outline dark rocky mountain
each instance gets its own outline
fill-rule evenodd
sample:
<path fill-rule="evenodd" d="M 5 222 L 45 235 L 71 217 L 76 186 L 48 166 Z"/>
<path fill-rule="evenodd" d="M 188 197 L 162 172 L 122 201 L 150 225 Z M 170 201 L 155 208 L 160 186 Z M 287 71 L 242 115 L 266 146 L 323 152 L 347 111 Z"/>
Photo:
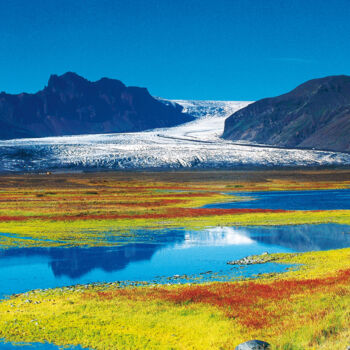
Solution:
<path fill-rule="evenodd" d="M 165 103 L 152 97 L 146 88 L 132 87 L 126 87 L 122 82 L 113 79 L 103 78 L 95 82 L 91 82 L 74 73 L 69 72 L 60 76 L 52 75 L 48 82 L 48 86 L 34 94 L 23 93 L 16 95 L 7 94 L 3 92 L 0 95 L 0 139 L 69 135 L 99 133 L 127 132 L 140 131 L 153 128 L 172 126 L 193 120 L 192 116 L 182 112 L 182 107 L 176 104 Z"/>
<path fill-rule="evenodd" d="M 287 94 L 272 98 L 262 99 L 238 111 L 226 119 L 223 138 L 234 140 L 245 140 L 265 144 L 289 147 L 324 149 L 338 151 L 350 151 L 350 76 L 331 76 L 323 78 L 311 80 L 299 86 Z"/>

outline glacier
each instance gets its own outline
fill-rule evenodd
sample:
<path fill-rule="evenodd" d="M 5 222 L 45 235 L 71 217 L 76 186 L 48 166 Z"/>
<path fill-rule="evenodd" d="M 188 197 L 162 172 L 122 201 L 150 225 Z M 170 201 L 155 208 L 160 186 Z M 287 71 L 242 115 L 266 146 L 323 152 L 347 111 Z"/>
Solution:
<path fill-rule="evenodd" d="M 220 138 L 223 131 L 225 119 L 234 112 L 248 105 L 250 101 L 202 101 L 180 100 L 166 100 L 165 103 L 177 103 L 183 106 L 184 111 L 197 117 L 194 121 L 174 127 L 150 130 L 142 132 L 51 137 L 32 139 L 20 139 L 0 141 L 0 172 L 20 171 L 85 170 L 160 169 L 213 168 L 240 169 L 250 167 L 292 167 L 315 166 L 350 166 L 350 154 L 326 151 L 277 148 L 270 146 L 228 141 Z"/>

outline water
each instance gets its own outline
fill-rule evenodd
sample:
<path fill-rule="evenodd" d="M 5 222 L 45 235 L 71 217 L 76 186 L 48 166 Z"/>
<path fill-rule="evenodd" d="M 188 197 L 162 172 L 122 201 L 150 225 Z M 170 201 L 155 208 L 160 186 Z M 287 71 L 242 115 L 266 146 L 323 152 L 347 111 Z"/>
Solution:
<path fill-rule="evenodd" d="M 286 267 L 278 264 L 252 265 L 241 268 L 225 264 L 227 261 L 240 259 L 248 255 L 260 254 L 266 251 L 270 253 L 281 252 L 291 252 L 342 248 L 350 246 L 350 226 L 334 224 L 323 224 L 319 225 L 296 225 L 268 227 L 219 227 L 198 231 L 189 231 L 185 229 L 153 231 L 143 235 L 144 241 L 148 236 L 148 241 L 112 247 L 74 248 L 14 248 L 0 251 L 0 297 L 33 289 L 97 282 L 130 281 L 143 281 L 163 283 L 170 282 L 167 278 L 176 275 L 188 275 L 183 278 L 176 278 L 175 282 L 195 281 L 200 277 L 204 279 L 224 280 L 229 278 L 255 275 L 260 273 L 284 271 Z M 218 272 L 220 275 L 202 274 L 209 271 Z"/>
<path fill-rule="evenodd" d="M 1 342 L 1 339 L 0 341 L 0 349 L 3 350 L 29 350 L 33 349 L 40 350 L 56 350 L 60 349 L 69 350 L 81 350 L 84 349 L 80 346 L 73 346 L 63 347 L 48 343 L 19 343 Z"/>
<path fill-rule="evenodd" d="M 243 197 L 248 197 L 247 200 L 216 204 L 211 204 L 204 207 L 207 208 L 240 208 L 263 209 L 303 210 L 325 210 L 350 209 L 350 189 L 343 189 L 341 190 L 324 190 L 302 191 L 274 191 L 252 192 L 244 192 L 232 193 L 232 195 Z"/>
<path fill-rule="evenodd" d="M 14 248 L 0 251 L 0 297 L 33 289 L 97 282 L 127 281 L 142 281 L 162 283 L 169 283 L 167 278 L 175 275 L 186 276 L 176 279 L 176 282 L 197 281 L 198 278 L 219 280 L 244 276 L 251 276 L 264 272 L 279 272 L 284 270 L 285 266 L 273 264 L 247 266 L 239 269 L 226 264 L 227 261 L 240 259 L 248 255 L 260 254 L 266 251 L 270 253 L 334 249 L 350 246 L 350 225 L 323 224 L 321 225 L 306 225 L 259 227 L 219 227 L 198 231 L 191 231 L 183 229 L 145 230 L 138 231 L 120 246 L 84 248 Z M 350 189 L 340 190 L 294 191 L 235 193 L 235 195 L 255 197 L 243 201 L 211 205 L 206 207 L 282 209 L 290 210 L 337 209 L 350 209 Z M 213 277 L 208 271 L 219 273 Z"/>
<path fill-rule="evenodd" d="M 281 252 L 301 252 L 305 251 L 334 249 L 350 247 L 350 226 L 335 224 L 320 224 L 318 225 L 301 225 L 249 227 L 219 227 L 197 231 L 181 229 L 150 230 L 136 231 L 134 236 L 120 246 L 84 248 L 14 248 L 0 251 L 0 298 L 15 293 L 19 293 L 34 289 L 41 289 L 78 284 L 97 282 L 132 281 L 147 281 L 151 283 L 180 283 L 189 281 L 193 282 L 205 280 L 225 280 L 242 277 L 255 276 L 262 273 L 284 271 L 289 267 L 273 263 L 240 267 L 227 265 L 227 261 L 237 260 L 249 255 L 261 254 L 266 251 L 270 253 Z M 300 210 L 350 209 L 350 190 L 293 191 L 238 193 L 233 195 L 255 197 L 243 201 L 210 205 L 205 207 L 226 208 L 250 208 Z M 28 343 L 21 346 L 0 342 L 0 350 L 27 349 Z M 32 348 L 43 350 L 52 350 L 60 348 L 48 343 L 43 344 L 35 343 Z M 79 346 L 70 349 L 81 349 Z"/>

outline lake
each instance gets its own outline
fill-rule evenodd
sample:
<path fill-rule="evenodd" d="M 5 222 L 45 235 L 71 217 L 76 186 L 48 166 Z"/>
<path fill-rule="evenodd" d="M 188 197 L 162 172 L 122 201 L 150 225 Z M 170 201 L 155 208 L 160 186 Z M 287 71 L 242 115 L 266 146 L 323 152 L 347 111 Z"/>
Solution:
<path fill-rule="evenodd" d="M 329 210 L 350 209 L 350 189 L 342 189 L 340 190 L 319 190 L 297 191 L 272 191 L 250 192 L 244 192 L 230 193 L 233 195 L 241 197 L 247 197 L 247 200 L 243 200 L 232 202 L 217 204 L 217 203 L 204 206 L 206 208 L 240 208 L 263 209 L 303 210 Z"/>
<path fill-rule="evenodd" d="M 83 248 L 79 247 L 63 248 L 16 248 L 0 250 L 0 297 L 33 289 L 43 289 L 84 283 L 122 281 L 146 281 L 152 283 L 174 283 L 203 280 L 226 280 L 232 278 L 246 277 L 265 272 L 280 272 L 285 270 L 286 266 L 272 263 L 261 265 L 251 265 L 240 268 L 226 264 L 227 261 L 240 259 L 248 255 L 260 254 L 266 251 L 270 253 L 283 252 L 297 252 L 341 248 L 350 246 L 350 226 L 334 224 L 322 224 L 318 225 L 300 225 L 249 227 L 219 227 L 196 231 L 182 229 L 153 231 L 142 235 L 142 242 L 110 247 L 99 247 Z M 182 279 L 175 275 L 186 275 Z"/>
<path fill-rule="evenodd" d="M 252 276 L 270 272 L 282 272 L 291 266 L 269 263 L 260 265 L 238 266 L 227 265 L 228 261 L 237 260 L 249 255 L 282 252 L 302 252 L 314 250 L 324 250 L 350 247 L 350 225 L 328 224 L 314 225 L 258 226 L 216 227 L 196 231 L 182 228 L 157 230 L 141 230 L 135 231 L 131 242 L 116 242 L 116 246 L 106 247 L 32 248 L 22 248 L 0 249 L 0 298 L 34 289 L 42 289 L 88 283 L 121 281 L 126 285 L 139 281 L 145 281 L 149 283 L 193 283 L 211 280 L 223 281 Z M 333 209 L 350 209 L 350 190 L 294 191 L 234 193 L 235 196 L 251 197 L 239 202 L 223 203 L 205 206 L 213 208 L 252 208 L 298 210 Z M 0 342 L 0 350 L 22 349 L 28 345 L 16 346 Z M 33 344 L 36 349 L 50 350 L 59 348 L 50 344 Z"/>

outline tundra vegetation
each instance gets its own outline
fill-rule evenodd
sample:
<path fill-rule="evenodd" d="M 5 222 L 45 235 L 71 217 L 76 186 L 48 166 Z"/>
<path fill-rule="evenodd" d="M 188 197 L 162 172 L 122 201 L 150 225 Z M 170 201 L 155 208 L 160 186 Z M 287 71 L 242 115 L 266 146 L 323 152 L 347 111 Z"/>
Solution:
<path fill-rule="evenodd" d="M 281 274 L 266 274 L 259 278 L 232 282 L 173 285 L 149 285 L 142 287 L 122 287 L 117 283 L 87 285 L 34 291 L 12 296 L 0 302 L 0 337 L 9 341 L 50 342 L 60 345 L 75 344 L 98 349 L 231 349 L 239 343 L 254 338 L 265 339 L 277 349 L 343 349 L 348 345 L 350 316 L 350 248 L 336 250 L 295 254 L 264 255 L 260 258 L 284 264 L 296 264 L 288 272 Z M 350 224 L 350 210 L 300 211 L 234 209 L 204 209 L 200 207 L 206 204 L 231 200 L 230 192 L 350 188 L 350 172 L 343 170 L 300 172 L 275 172 L 159 173 L 134 173 L 35 175 L 0 176 L 0 228 L 2 249 L 19 245 L 23 247 L 42 246 L 88 246 L 113 244 L 133 233 L 134 228 L 186 227 L 197 229 L 220 225 L 272 225 L 333 222 Z M 116 239 L 111 243 L 110 236 Z"/>

